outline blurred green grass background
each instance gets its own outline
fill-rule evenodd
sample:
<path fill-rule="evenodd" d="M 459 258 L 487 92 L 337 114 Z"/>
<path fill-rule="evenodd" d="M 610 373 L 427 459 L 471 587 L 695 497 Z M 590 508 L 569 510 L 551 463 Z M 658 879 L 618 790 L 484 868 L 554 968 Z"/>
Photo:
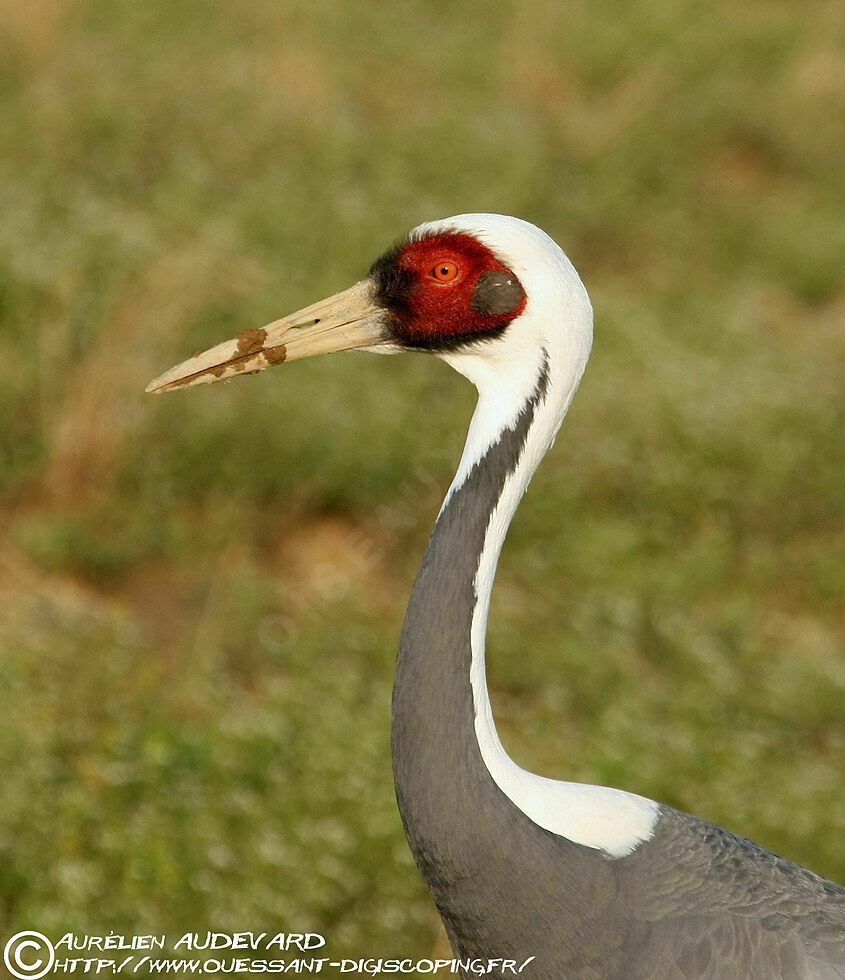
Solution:
<path fill-rule="evenodd" d="M 466 384 L 433 358 L 340 355 L 185 394 L 151 399 L 143 385 L 182 357 L 351 284 L 393 237 L 422 220 L 476 209 L 514 213 L 540 224 L 564 245 L 588 285 L 597 314 L 594 354 L 568 420 L 513 525 L 493 601 L 489 677 L 503 741 L 520 763 L 551 776 L 622 786 L 717 821 L 829 876 L 843 878 L 844 667 L 838 637 L 843 566 L 836 556 L 841 483 L 844 40 L 841 4 L 788 2 L 404 3 L 166 0 L 3 0 L 0 4 L 0 655 L 0 933 L 281 929 L 323 931 L 336 955 L 426 955 L 443 942 L 433 908 L 408 854 L 393 797 L 389 755 L 389 690 L 401 615 L 423 547 L 460 452 L 474 397 Z"/>

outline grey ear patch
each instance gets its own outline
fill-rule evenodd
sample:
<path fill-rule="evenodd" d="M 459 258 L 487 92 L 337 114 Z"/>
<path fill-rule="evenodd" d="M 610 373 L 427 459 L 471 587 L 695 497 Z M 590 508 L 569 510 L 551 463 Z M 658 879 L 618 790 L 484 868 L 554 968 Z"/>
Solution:
<path fill-rule="evenodd" d="M 473 292 L 471 303 L 472 309 L 484 315 L 500 315 L 514 312 L 523 300 L 525 295 L 524 291 L 519 281 L 512 272 L 498 270 L 492 270 L 483 273 L 479 279 Z"/>

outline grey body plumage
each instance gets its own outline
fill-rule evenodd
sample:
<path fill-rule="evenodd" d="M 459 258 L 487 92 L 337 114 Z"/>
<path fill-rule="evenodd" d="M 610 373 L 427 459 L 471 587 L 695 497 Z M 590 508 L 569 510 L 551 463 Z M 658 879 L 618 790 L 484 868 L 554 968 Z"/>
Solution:
<path fill-rule="evenodd" d="M 653 836 L 626 857 L 614 858 L 538 827 L 496 786 L 481 757 L 473 724 L 474 710 L 470 681 L 472 613 L 477 600 L 473 583 L 488 521 L 501 495 L 505 479 L 514 469 L 547 380 L 542 376 L 513 428 L 507 429 L 448 500 L 436 524 L 412 594 L 401 639 L 393 701 L 393 753 L 398 802 L 414 857 L 434 896 L 456 954 L 461 957 L 506 957 L 521 963 L 533 956 L 525 975 L 534 978 L 741 978 L 845 978 L 845 889 L 715 825 L 667 807 L 661 807 Z"/>

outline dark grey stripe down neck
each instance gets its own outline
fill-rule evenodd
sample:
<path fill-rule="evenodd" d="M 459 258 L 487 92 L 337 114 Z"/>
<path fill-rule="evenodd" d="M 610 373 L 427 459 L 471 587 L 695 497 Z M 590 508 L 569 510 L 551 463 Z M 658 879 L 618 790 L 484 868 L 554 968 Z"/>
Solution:
<path fill-rule="evenodd" d="M 437 904 L 457 957 L 534 958 L 521 975 L 529 980 L 704 978 L 845 978 L 845 890 L 720 827 L 662 806 L 653 837 L 624 858 L 614 859 L 538 827 L 498 788 L 485 766 L 476 739 L 470 675 L 470 627 L 476 599 L 473 584 L 488 521 L 519 458 L 548 382 L 544 372 L 513 427 L 505 431 L 454 493 L 438 519 L 413 590 L 402 633 L 394 688 L 392 738 L 397 798 L 412 852 Z"/>

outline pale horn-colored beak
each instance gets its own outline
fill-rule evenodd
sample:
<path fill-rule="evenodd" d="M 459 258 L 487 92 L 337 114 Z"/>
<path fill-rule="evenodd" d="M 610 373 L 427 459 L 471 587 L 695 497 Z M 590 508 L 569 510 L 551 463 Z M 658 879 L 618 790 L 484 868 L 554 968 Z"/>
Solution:
<path fill-rule="evenodd" d="M 385 309 L 376 304 L 374 281 L 366 279 L 344 291 L 258 329 L 246 330 L 237 337 L 196 355 L 167 371 L 148 385 L 146 392 L 162 392 L 224 380 L 240 374 L 254 373 L 272 365 L 319 354 L 351 349 L 376 347 L 391 344 Z"/>

